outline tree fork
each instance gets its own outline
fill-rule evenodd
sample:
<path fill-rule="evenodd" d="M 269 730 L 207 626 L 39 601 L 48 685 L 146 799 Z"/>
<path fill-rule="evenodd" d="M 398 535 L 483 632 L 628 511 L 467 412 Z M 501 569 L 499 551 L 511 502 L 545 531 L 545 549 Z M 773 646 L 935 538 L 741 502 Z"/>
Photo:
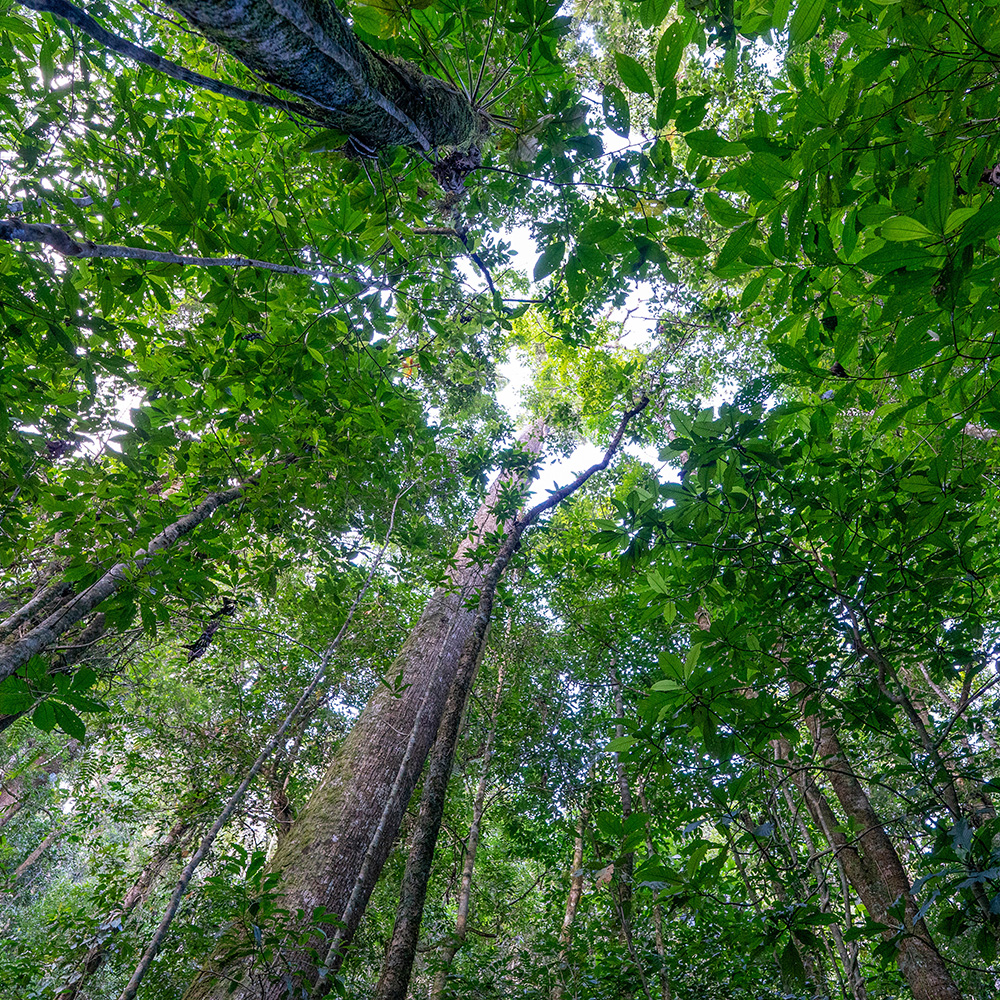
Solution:
<path fill-rule="evenodd" d="M 405 868 L 395 924 L 375 995 L 376 1000 L 405 1000 L 417 944 L 420 924 L 453 761 L 466 701 L 477 671 L 491 618 L 496 589 L 509 562 L 518 549 L 525 530 L 545 512 L 553 508 L 581 487 L 597 472 L 605 469 L 616 452 L 629 421 L 646 407 L 649 398 L 643 397 L 640 403 L 624 415 L 617 432 L 603 459 L 574 480 L 531 509 L 523 519 L 516 519 L 483 581 L 474 627 L 462 651 L 431 757 L 412 846 Z"/>

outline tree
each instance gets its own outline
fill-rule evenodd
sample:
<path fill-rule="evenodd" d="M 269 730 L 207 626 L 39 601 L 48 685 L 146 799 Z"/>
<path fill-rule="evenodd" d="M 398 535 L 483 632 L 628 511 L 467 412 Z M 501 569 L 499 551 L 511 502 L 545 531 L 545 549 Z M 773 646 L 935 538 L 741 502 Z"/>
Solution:
<path fill-rule="evenodd" d="M 523 603 L 536 634 L 510 702 L 527 718 L 499 718 L 494 767 L 505 799 L 479 849 L 486 863 L 504 849 L 538 879 L 496 922 L 498 941 L 471 939 L 452 959 L 451 986 L 522 979 L 525 997 L 585 984 L 590 993 L 708 995 L 723 981 L 731 994 L 975 996 L 987 989 L 997 945 L 994 689 L 995 569 L 997 161 L 994 9 L 871 3 L 665 4 L 648 0 L 592 10 L 593 31 L 579 30 L 540 0 L 494 5 L 174 4 L 170 16 L 32 0 L 3 13 L 4 258 L 0 260 L 2 499 L 0 510 L 0 716 L 14 748 L 4 793 L 28 804 L 5 816 L 6 867 L 51 888 L 34 904 L 18 889 L 26 931 L 4 954 L 19 990 L 33 959 L 64 966 L 45 927 L 71 862 L 97 871 L 103 840 L 56 842 L 46 794 L 26 799 L 29 725 L 77 739 L 110 739 L 99 720 L 106 705 L 136 734 L 156 674 L 214 719 L 246 694 L 182 663 L 230 606 L 209 644 L 265 623 L 281 587 L 316 596 L 274 630 L 315 640 L 355 587 L 365 548 L 392 526 L 392 566 L 371 579 L 411 613 L 448 578 L 447 554 L 483 497 L 486 470 L 504 468 L 510 422 L 494 402 L 495 364 L 514 346 L 531 352 L 532 404 L 563 443 L 582 433 L 605 442 L 639 390 L 653 398 L 640 429 L 667 468 L 621 460 L 607 489 L 587 493 L 517 557 L 518 585 L 504 599 Z M 228 957 L 197 928 L 164 961 L 173 989 L 208 955 L 263 977 L 275 997 L 301 969 L 308 979 L 357 927 L 358 962 L 371 967 L 389 930 L 376 911 L 359 924 L 369 892 L 391 912 L 403 854 L 417 845 L 432 923 L 444 918 L 448 849 L 404 818 L 448 685 L 421 656 L 398 666 L 340 747 L 346 722 L 331 708 L 280 746 L 267 793 L 249 790 L 243 831 L 225 830 L 189 913 L 235 913 Z M 254 670 L 253 736 L 230 767 L 243 775 L 303 687 L 304 660 L 285 677 L 269 651 Z M 572 810 L 595 758 L 570 939 L 558 939 L 566 908 L 565 866 L 577 839 Z M 529 282 L 498 230 L 528 223 L 540 251 Z M 376 673 L 359 656 L 334 674 L 359 710 Z M 463 749 L 450 729 L 427 814 L 447 819 L 450 755 Z M 648 311 L 650 344 L 635 352 L 616 344 L 620 315 Z M 67 826 L 85 831 L 107 813 L 83 792 L 68 797 Z M 63 754 L 65 789 L 87 790 L 96 764 Z M 370 772 L 381 793 L 340 811 L 343 789 Z M 422 990 L 434 975 L 412 933 L 416 971 L 392 970 Z M 452 588 L 430 599 L 453 622 L 469 620 Z M 117 992 L 130 970 L 103 967 L 93 981 Z M 345 965 L 338 985 L 370 991 L 364 971 Z M 247 830 L 275 831 L 270 866 Z M 172 828 L 177 797 L 153 809 L 159 829 Z M 61 934 L 86 925 L 68 894 Z M 392 658 L 360 624 L 356 648 Z M 311 850 L 320 827 L 347 855 Z M 405 892 L 411 928 L 427 911 Z M 505 898 L 487 873 L 482 898 Z M 298 792 L 291 762 L 304 744 Z M 164 738 L 148 760 L 171 758 Z"/>

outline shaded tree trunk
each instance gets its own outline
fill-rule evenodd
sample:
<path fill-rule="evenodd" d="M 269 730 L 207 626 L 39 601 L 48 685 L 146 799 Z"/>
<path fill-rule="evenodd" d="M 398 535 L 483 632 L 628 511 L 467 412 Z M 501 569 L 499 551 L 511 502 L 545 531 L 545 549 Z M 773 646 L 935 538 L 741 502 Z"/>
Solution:
<path fill-rule="evenodd" d="M 589 806 L 585 803 L 581 808 L 577 822 L 571 866 L 571 881 L 559 937 L 560 948 L 559 959 L 560 971 L 567 967 L 570 946 L 572 941 L 572 930 L 582 893 L 584 877 L 582 871 L 584 844 L 584 835 L 589 815 Z M 564 988 L 561 983 L 557 983 L 552 992 L 552 1000 L 561 1000 Z"/>
<path fill-rule="evenodd" d="M 490 766 L 492 758 L 499 711 L 502 699 L 504 679 L 504 662 L 501 657 L 498 666 L 497 682 L 482 763 L 482 770 L 473 806 L 473 813 L 465 849 L 465 856 L 457 905 L 457 912 L 454 932 L 442 949 L 440 958 L 441 966 L 434 978 L 430 993 L 430 1000 L 439 1000 L 444 991 L 451 966 L 458 951 L 463 946 L 468 933 L 468 921 L 470 912 L 472 880 L 485 808 Z"/>
<path fill-rule="evenodd" d="M 528 477 L 524 473 L 500 475 L 494 483 L 448 573 L 452 585 L 435 591 L 389 670 L 386 681 L 371 698 L 299 816 L 279 842 L 268 869 L 281 874 L 282 905 L 294 914 L 302 910 L 303 920 L 288 930 L 291 941 L 307 928 L 318 907 L 344 918 L 343 942 L 349 942 L 388 854 L 438 729 L 463 650 L 474 629 L 478 612 L 466 608 L 467 598 L 481 588 L 486 574 L 476 550 L 505 526 L 496 517 L 511 492 L 520 493 Z M 282 1000 L 287 994 L 286 975 L 313 985 L 319 964 L 308 946 L 295 946 L 281 954 L 281 975 L 249 971 L 225 959 L 198 974 L 185 995 L 185 1000 L 236 998 Z M 537 457 L 546 427 L 538 425 L 522 437 L 521 444 L 528 454 Z M 327 946 L 318 931 L 311 943 L 324 955 Z"/>
<path fill-rule="evenodd" d="M 917 919 L 917 908 L 908 877 L 893 844 L 845 755 L 832 728 L 813 715 L 805 719 L 825 773 L 846 815 L 861 831 L 854 841 L 849 840 L 826 798 L 807 769 L 795 767 L 793 775 L 814 820 L 837 855 L 852 886 L 875 921 L 894 927 L 899 923 L 889 912 L 895 901 L 903 900 L 903 935 L 898 945 L 897 963 L 916 1000 L 961 1000 L 961 993 L 951 977 L 922 919 Z M 782 747 L 783 756 L 791 753 L 786 742 Z M 884 932 L 887 939 L 895 936 L 895 929 Z"/>
<path fill-rule="evenodd" d="M 376 1000 L 405 1000 L 414 957 L 435 847 L 443 813 L 448 781 L 464 713 L 465 703 L 478 667 L 491 617 L 496 588 L 509 562 L 518 549 L 524 532 L 542 513 L 555 507 L 587 482 L 592 475 L 606 467 L 617 449 L 629 420 L 649 402 L 644 398 L 639 406 L 625 414 L 603 460 L 532 508 L 523 518 L 517 517 L 508 528 L 504 542 L 483 580 L 474 626 L 463 649 L 431 757 L 416 830 L 403 878 L 396 921 L 376 992 Z M 628 926 L 619 906 L 626 941 L 641 978 L 644 974 L 636 958 Z"/>

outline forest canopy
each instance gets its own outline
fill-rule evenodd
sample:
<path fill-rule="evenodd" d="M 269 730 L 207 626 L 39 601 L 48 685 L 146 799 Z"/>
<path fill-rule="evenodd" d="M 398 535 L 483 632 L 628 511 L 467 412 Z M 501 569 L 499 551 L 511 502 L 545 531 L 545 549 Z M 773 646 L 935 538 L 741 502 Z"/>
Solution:
<path fill-rule="evenodd" d="M 305 998 L 591 1000 L 979 1000 L 1000 991 L 998 436 L 1000 429 L 1000 4 L 911 0 L 336 0 L 0 1 L 0 1000 L 196 1000 Z"/>

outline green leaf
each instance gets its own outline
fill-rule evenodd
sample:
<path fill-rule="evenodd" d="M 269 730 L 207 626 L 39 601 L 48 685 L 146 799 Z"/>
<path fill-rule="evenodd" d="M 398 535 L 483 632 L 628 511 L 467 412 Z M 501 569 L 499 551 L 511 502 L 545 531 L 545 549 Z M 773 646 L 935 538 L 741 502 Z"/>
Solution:
<path fill-rule="evenodd" d="M 609 752 L 620 752 L 630 749 L 637 742 L 635 738 L 630 736 L 624 736 L 610 740 L 605 748 Z"/>
<path fill-rule="evenodd" d="M 816 34 L 822 19 L 825 4 L 825 0 L 801 0 L 794 11 L 789 27 L 789 39 L 792 44 L 802 44 L 808 41 Z"/>
<path fill-rule="evenodd" d="M 755 221 L 750 221 L 731 234 L 718 257 L 715 266 L 718 269 L 724 268 L 739 259 L 749 246 L 756 232 L 756 225 Z"/>
<path fill-rule="evenodd" d="M 623 53 L 616 52 L 614 56 L 616 66 L 620 77 L 627 88 L 635 93 L 644 93 L 651 97 L 654 96 L 653 85 L 645 69 L 633 58 Z"/>
<path fill-rule="evenodd" d="M 609 128 L 617 134 L 625 138 L 629 136 L 631 122 L 628 101 L 620 88 L 613 84 L 605 84 L 602 103 L 606 122 Z"/>
<path fill-rule="evenodd" d="M 747 214 L 731 205 L 728 201 L 712 191 L 706 191 L 703 197 L 705 206 L 711 218 L 720 225 L 726 228 L 733 228 L 742 224 L 749 218 Z"/>
<path fill-rule="evenodd" d="M 347 134 L 337 130 L 322 130 L 314 134 L 302 147 L 303 151 L 311 153 L 340 150 L 349 139 Z"/>
<path fill-rule="evenodd" d="M 699 154 L 711 157 L 717 157 L 740 154 L 747 151 L 746 144 L 739 142 L 732 142 L 725 139 L 712 130 L 701 130 L 686 134 L 684 138 L 689 147 Z"/>
<path fill-rule="evenodd" d="M 50 732 L 55 728 L 56 722 L 56 716 L 51 702 L 47 701 L 43 701 L 34 711 L 32 715 L 32 720 L 35 726 L 43 731 Z"/>
<path fill-rule="evenodd" d="M 793 940 L 789 940 L 780 954 L 779 963 L 783 972 L 797 985 L 804 985 L 806 977 L 805 969 L 800 955 Z"/>
<path fill-rule="evenodd" d="M 686 36 L 681 22 L 676 21 L 666 28 L 658 44 L 655 59 L 655 70 L 657 83 L 662 88 L 673 82 L 678 72 L 686 44 Z"/>
<path fill-rule="evenodd" d="M 533 276 L 535 281 L 540 281 L 554 272 L 562 262 L 565 254 L 565 242 L 556 242 L 545 249 L 539 257 L 534 267 Z"/>
<path fill-rule="evenodd" d="M 941 155 L 931 167 L 925 203 L 928 221 L 935 231 L 941 234 L 945 233 L 955 189 L 954 172 L 949 155 Z"/>
<path fill-rule="evenodd" d="M 85 738 L 86 728 L 82 719 L 69 707 L 59 702 L 46 703 L 51 705 L 56 725 L 71 737 L 81 741 Z"/>
<path fill-rule="evenodd" d="M 706 255 L 710 252 L 710 248 L 706 242 L 698 237 L 682 236 L 666 239 L 666 245 L 684 256 L 693 257 L 701 257 Z"/>
<path fill-rule="evenodd" d="M 910 217 L 899 216 L 886 220 L 881 229 L 881 235 L 887 240 L 902 242 L 928 238 L 934 234 L 922 223 Z"/>

